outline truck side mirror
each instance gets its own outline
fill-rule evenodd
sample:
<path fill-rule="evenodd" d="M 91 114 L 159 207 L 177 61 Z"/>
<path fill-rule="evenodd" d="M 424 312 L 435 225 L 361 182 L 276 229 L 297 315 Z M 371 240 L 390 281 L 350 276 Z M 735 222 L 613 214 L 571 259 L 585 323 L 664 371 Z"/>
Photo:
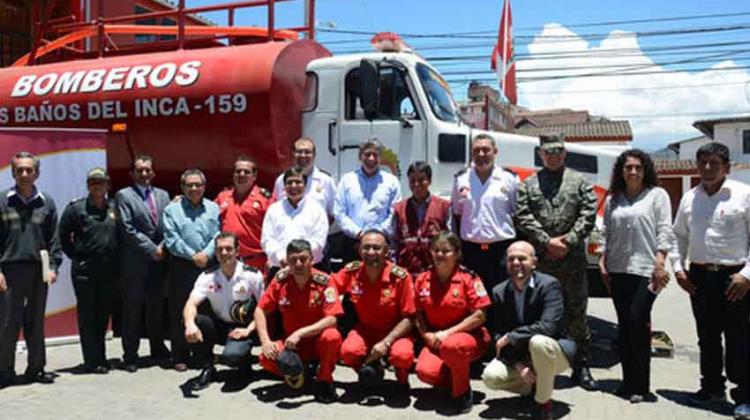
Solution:
<path fill-rule="evenodd" d="M 376 61 L 364 59 L 360 61 L 359 73 L 360 103 L 366 119 L 371 121 L 377 117 L 379 106 L 378 102 L 379 96 L 379 86 L 380 78 L 379 65 Z"/>

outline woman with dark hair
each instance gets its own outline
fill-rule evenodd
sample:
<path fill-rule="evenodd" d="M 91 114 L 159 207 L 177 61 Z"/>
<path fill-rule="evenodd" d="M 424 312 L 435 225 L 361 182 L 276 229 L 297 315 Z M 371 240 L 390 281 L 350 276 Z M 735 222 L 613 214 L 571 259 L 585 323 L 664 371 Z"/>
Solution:
<path fill-rule="evenodd" d="M 656 296 L 669 280 L 665 267 L 666 256 L 674 248 L 674 238 L 671 226 L 671 205 L 667 192 L 658 186 L 658 177 L 652 160 L 649 155 L 637 148 L 622 153 L 615 162 L 605 209 L 601 238 L 603 251 L 599 261 L 599 268 L 603 280 L 610 290 L 618 317 L 618 332 L 619 352 L 623 373 L 623 381 L 619 393 L 634 403 L 655 399 L 649 388 L 650 370 L 650 312 Z"/>
<path fill-rule="evenodd" d="M 472 405 L 472 394 L 470 386 L 470 364 L 484 354 L 490 342 L 489 332 L 483 325 L 486 318 L 484 310 L 492 304 L 480 278 L 459 264 L 462 255 L 460 238 L 452 232 L 442 231 L 431 240 L 430 251 L 434 265 L 432 269 L 419 275 L 415 282 L 415 292 L 417 304 L 416 327 L 424 343 L 416 364 L 416 372 L 419 379 L 428 384 L 450 388 L 456 409 L 460 413 L 470 412 Z"/>

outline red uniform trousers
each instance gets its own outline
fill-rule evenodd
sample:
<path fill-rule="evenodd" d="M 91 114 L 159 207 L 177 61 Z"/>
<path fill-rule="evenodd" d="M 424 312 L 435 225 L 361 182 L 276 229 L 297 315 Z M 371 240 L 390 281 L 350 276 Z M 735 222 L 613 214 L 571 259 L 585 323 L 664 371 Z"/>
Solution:
<path fill-rule="evenodd" d="M 431 349 L 425 346 L 420 352 L 416 366 L 417 377 L 423 382 L 440 387 L 451 387 L 453 397 L 461 396 L 469 390 L 470 378 L 470 364 L 482 356 L 490 343 L 490 336 L 487 328 L 481 327 L 469 333 L 463 332 L 452 334 L 441 343 L 439 350 L 439 355 Z"/>
<path fill-rule="evenodd" d="M 361 368 L 372 347 L 386 336 L 389 331 L 381 332 L 369 331 L 359 326 L 357 326 L 349 332 L 341 347 L 341 358 L 344 364 L 356 370 Z M 407 383 L 409 371 L 414 363 L 414 339 L 410 336 L 405 336 L 398 339 L 393 342 L 388 353 L 388 361 L 395 369 L 397 380 L 401 383 Z"/>
<path fill-rule="evenodd" d="M 303 362 L 307 362 L 319 360 L 320 363 L 317 374 L 317 380 L 321 382 L 333 383 L 333 379 L 332 375 L 339 357 L 339 350 L 342 344 L 342 336 L 336 328 L 326 328 L 319 336 L 302 339 L 298 346 L 297 351 Z M 276 360 L 271 360 L 267 358 L 261 353 L 259 357 L 259 364 L 267 371 L 278 376 L 283 376 L 277 365 Z M 275 342 L 280 353 L 285 348 L 283 339 Z"/>

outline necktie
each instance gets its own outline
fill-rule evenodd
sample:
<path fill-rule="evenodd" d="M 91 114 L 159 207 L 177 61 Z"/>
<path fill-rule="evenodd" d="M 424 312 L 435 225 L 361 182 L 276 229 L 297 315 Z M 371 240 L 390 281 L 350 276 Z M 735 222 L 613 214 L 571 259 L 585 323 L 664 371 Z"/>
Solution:
<path fill-rule="evenodd" d="M 151 188 L 147 188 L 145 192 L 145 200 L 150 213 L 152 219 L 155 224 L 158 222 L 158 218 L 156 205 L 152 190 Z"/>

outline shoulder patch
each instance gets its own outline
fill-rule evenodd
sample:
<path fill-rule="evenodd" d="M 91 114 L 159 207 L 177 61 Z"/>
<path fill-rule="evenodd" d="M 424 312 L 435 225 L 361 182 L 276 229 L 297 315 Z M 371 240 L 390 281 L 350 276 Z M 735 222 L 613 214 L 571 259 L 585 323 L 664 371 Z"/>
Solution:
<path fill-rule="evenodd" d="M 243 264 L 243 270 L 248 271 L 255 273 L 259 273 L 261 271 L 255 267 L 251 266 L 247 264 Z"/>
<path fill-rule="evenodd" d="M 459 270 L 464 272 L 467 273 L 473 277 L 479 277 L 476 272 L 465 266 L 461 264 L 459 264 Z"/>
<path fill-rule="evenodd" d="M 469 169 L 469 167 L 464 167 L 464 168 L 460 170 L 454 174 L 454 177 L 458 177 L 466 173 Z"/>
<path fill-rule="evenodd" d="M 312 275 L 312 280 L 317 283 L 324 286 L 327 286 L 329 282 L 329 276 L 320 273 L 316 273 Z"/>
<path fill-rule="evenodd" d="M 288 268 L 284 268 L 280 270 L 279 270 L 274 277 L 274 279 L 281 282 L 281 281 L 285 281 L 286 279 L 290 277 L 289 274 L 289 270 Z"/>
<path fill-rule="evenodd" d="M 391 273 L 402 280 L 406 278 L 408 274 L 403 268 L 394 265 L 391 270 Z"/>
<path fill-rule="evenodd" d="M 518 176 L 518 173 L 515 171 L 509 168 L 510 167 L 503 166 L 502 169 L 507 172 L 515 176 Z"/>
<path fill-rule="evenodd" d="M 351 272 L 356 271 L 360 269 L 362 264 L 360 260 L 356 260 L 349 263 L 344 267 L 347 272 Z"/>

